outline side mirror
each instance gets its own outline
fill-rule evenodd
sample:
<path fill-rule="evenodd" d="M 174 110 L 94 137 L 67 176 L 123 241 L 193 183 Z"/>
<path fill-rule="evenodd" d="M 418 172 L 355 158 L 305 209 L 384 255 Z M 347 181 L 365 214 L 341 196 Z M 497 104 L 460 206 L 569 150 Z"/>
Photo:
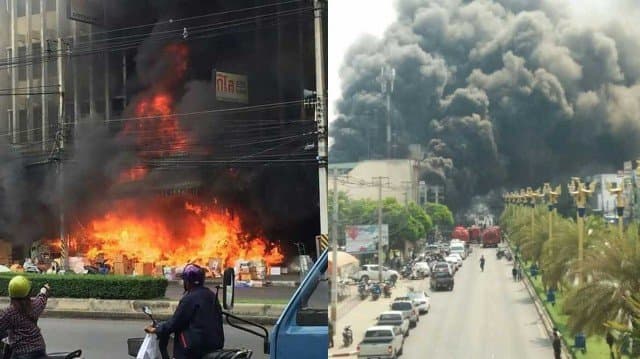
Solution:
<path fill-rule="evenodd" d="M 150 316 L 152 315 L 152 311 L 150 307 L 146 306 L 145 305 L 142 309 L 145 314 Z"/>
<path fill-rule="evenodd" d="M 223 307 L 225 310 L 229 310 L 233 309 L 234 301 L 235 279 L 235 272 L 233 268 L 228 268 L 224 270 L 223 279 Z"/>

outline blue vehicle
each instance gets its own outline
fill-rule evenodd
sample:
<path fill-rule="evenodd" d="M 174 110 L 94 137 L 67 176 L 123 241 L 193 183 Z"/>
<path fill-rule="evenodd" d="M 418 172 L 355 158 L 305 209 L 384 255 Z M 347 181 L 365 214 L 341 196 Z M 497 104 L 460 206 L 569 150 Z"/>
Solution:
<path fill-rule="evenodd" d="M 380 297 L 381 293 L 381 288 L 379 283 L 374 283 L 371 288 L 371 290 L 372 300 L 376 300 Z"/>
<path fill-rule="evenodd" d="M 296 359 L 300 358 L 319 359 L 327 359 L 328 337 L 328 305 L 329 283 L 328 278 L 325 274 L 328 266 L 328 250 L 325 250 L 318 259 L 295 292 L 270 333 L 265 327 L 243 319 L 224 311 L 224 315 L 228 324 L 236 328 L 263 338 L 264 342 L 264 352 L 274 359 Z M 230 268 L 225 271 L 223 288 L 223 305 L 226 310 L 233 308 L 235 272 Z M 259 328 L 254 330 L 248 327 Z"/>

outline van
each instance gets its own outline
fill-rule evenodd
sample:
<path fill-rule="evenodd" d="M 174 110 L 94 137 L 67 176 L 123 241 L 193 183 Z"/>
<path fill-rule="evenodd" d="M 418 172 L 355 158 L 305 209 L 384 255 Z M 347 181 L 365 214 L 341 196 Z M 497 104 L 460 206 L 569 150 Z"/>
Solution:
<path fill-rule="evenodd" d="M 466 258 L 466 254 L 465 245 L 462 243 L 452 243 L 449 248 L 450 255 L 451 254 L 458 254 L 464 259 Z"/>

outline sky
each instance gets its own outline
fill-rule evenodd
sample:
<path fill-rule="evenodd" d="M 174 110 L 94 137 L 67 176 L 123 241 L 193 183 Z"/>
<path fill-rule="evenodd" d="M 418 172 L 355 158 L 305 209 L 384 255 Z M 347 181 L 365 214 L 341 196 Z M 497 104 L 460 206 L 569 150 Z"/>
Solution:
<path fill-rule="evenodd" d="M 365 34 L 369 34 L 381 37 L 387 27 L 396 17 L 395 11 L 392 0 L 338 0 L 330 3 L 329 10 L 329 54 L 328 58 L 329 102 L 329 118 L 331 122 L 335 117 L 334 109 L 336 100 L 340 98 L 341 91 L 339 72 L 344 56 L 350 45 L 354 43 L 357 38 Z"/>

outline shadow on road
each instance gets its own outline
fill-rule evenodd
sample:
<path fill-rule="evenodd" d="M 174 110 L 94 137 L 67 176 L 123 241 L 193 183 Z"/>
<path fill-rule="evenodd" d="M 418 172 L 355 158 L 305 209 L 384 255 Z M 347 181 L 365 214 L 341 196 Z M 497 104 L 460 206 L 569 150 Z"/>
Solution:
<path fill-rule="evenodd" d="M 546 348 L 551 347 L 551 343 L 552 344 L 550 340 L 545 338 L 536 338 L 529 341 L 537 346 Z"/>

